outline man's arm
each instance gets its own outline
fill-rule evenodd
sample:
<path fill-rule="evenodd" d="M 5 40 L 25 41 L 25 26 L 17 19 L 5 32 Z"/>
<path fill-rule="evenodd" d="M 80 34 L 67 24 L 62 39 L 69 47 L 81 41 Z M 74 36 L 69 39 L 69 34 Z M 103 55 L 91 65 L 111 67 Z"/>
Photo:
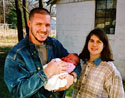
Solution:
<path fill-rule="evenodd" d="M 9 57 L 8 56 L 5 62 L 4 73 L 4 79 L 7 86 L 13 97 L 18 98 L 23 97 L 21 98 L 25 97 L 29 97 L 33 95 L 35 93 L 45 84 L 47 80 L 47 76 L 44 74 L 43 70 L 38 71 L 30 72 L 26 69 L 24 64 L 22 64 L 24 63 L 18 60 L 14 60 L 13 58 Z"/>
<path fill-rule="evenodd" d="M 66 71 L 66 63 L 62 62 L 52 62 L 54 61 L 49 62 L 47 67 L 43 70 L 41 67 L 41 69 L 37 71 L 38 70 L 34 70 L 33 72 L 28 71 L 23 61 L 22 61 L 18 59 L 19 60 L 14 60 L 13 58 L 9 57 L 8 56 L 5 63 L 4 78 L 4 79 L 7 85 L 9 90 L 11 93 L 15 98 L 24 97 L 29 97 L 36 93 L 40 88 L 44 86 L 47 81 L 52 75 L 61 73 Z"/>

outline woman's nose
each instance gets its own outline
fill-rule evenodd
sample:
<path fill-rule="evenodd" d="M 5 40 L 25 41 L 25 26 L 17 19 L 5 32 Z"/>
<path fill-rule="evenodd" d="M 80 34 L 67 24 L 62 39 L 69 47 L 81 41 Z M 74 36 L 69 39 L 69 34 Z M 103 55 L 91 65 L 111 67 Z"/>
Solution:
<path fill-rule="evenodd" d="M 95 46 L 98 44 L 95 42 L 92 44 Z"/>

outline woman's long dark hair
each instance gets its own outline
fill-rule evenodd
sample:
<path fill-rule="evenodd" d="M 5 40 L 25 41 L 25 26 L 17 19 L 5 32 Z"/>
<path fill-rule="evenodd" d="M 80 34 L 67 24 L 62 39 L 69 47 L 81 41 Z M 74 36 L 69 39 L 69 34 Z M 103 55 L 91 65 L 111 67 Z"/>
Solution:
<path fill-rule="evenodd" d="M 104 47 L 101 53 L 101 59 L 104 61 L 113 61 L 113 56 L 109 43 L 108 38 L 104 31 L 102 29 L 96 28 L 95 29 L 91 31 L 88 35 L 86 39 L 85 45 L 82 51 L 79 56 L 81 58 L 79 59 L 86 60 L 87 59 L 88 61 L 90 57 L 90 53 L 88 49 L 88 43 L 92 35 L 95 35 L 96 36 L 103 42 L 104 46 Z"/>

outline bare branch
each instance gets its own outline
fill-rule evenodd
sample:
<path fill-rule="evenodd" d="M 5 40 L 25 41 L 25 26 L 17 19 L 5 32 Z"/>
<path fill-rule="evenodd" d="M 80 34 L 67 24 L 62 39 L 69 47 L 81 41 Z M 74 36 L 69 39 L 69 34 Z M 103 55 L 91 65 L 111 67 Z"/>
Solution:
<path fill-rule="evenodd" d="M 29 14 L 29 12 L 26 7 L 24 7 L 21 3 L 22 9 L 23 7 L 28 14 Z"/>
<path fill-rule="evenodd" d="M 15 3 L 10 0 L 9 0 L 9 4 L 13 7 L 14 10 L 16 10 L 15 5 Z"/>

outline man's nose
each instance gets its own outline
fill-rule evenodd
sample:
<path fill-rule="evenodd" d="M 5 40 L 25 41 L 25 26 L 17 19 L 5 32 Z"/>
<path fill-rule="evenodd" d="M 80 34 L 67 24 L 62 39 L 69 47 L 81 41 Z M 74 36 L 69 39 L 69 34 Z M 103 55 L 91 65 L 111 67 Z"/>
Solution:
<path fill-rule="evenodd" d="M 46 30 L 46 26 L 44 25 L 42 25 L 40 29 L 41 31 L 45 32 Z"/>

